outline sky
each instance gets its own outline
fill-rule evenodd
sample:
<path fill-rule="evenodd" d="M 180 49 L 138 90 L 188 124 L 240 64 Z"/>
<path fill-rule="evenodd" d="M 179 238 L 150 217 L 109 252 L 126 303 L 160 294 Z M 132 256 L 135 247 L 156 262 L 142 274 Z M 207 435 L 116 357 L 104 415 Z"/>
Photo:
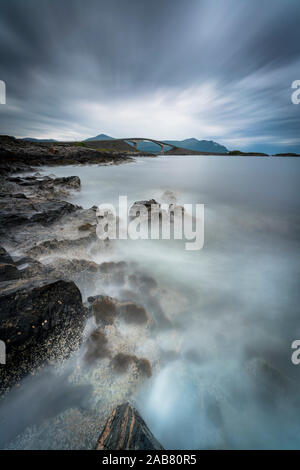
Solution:
<path fill-rule="evenodd" d="M 117 137 L 142 137 L 179 140 L 189 138 L 213 140 L 231 149 L 273 152 L 300 152 L 300 105 L 291 104 L 292 82 L 300 79 L 300 0 L 54 0 L 0 0 L 0 79 L 6 83 L 6 104 L 0 104 L 0 133 L 22 137 L 51 138 L 62 140 L 79 140 L 102 133 Z"/>

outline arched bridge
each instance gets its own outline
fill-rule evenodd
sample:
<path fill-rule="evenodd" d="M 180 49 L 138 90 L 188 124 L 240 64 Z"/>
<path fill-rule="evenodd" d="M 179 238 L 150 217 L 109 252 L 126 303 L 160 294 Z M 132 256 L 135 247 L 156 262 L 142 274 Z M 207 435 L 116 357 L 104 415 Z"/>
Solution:
<path fill-rule="evenodd" d="M 165 150 L 166 147 L 173 150 L 179 148 L 173 145 L 169 144 L 168 144 L 164 142 L 149 138 L 144 138 L 136 137 L 134 138 L 130 138 L 116 139 L 113 141 L 118 141 L 116 140 L 122 141 L 133 144 L 135 149 L 138 150 L 138 142 L 151 142 L 159 146 L 161 150 L 161 152 L 159 153 L 163 154 Z"/>

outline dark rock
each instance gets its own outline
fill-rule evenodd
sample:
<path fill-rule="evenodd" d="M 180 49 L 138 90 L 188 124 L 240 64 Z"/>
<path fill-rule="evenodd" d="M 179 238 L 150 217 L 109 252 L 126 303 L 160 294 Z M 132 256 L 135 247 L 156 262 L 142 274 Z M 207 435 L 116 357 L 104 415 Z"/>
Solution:
<path fill-rule="evenodd" d="M 133 218 L 142 214 L 145 208 L 148 214 L 148 218 L 150 216 L 151 210 L 155 212 L 160 212 L 160 204 L 153 199 L 149 199 L 151 200 L 137 201 L 130 207 L 129 212 L 129 218 Z"/>
<path fill-rule="evenodd" d="M 84 358 L 87 363 L 91 363 L 96 360 L 101 359 L 105 357 L 109 357 L 110 354 L 107 346 L 108 342 L 106 337 L 103 331 L 99 328 L 92 332 L 87 341 L 87 350 Z"/>
<path fill-rule="evenodd" d="M 7 391 L 10 386 L 22 378 L 23 376 L 50 361 L 57 361 L 65 358 L 80 345 L 81 338 L 86 318 L 86 312 L 83 306 L 80 291 L 73 282 L 60 281 L 35 280 L 33 281 L 19 281 L 4 288 L 0 294 L 0 339 L 5 342 L 7 355 L 5 366 L 0 369 L 1 384 L 0 389 L 1 393 Z"/>
<path fill-rule="evenodd" d="M 135 365 L 139 374 L 145 377 L 151 377 L 152 373 L 152 368 L 150 363 L 148 359 L 144 358 L 140 358 L 135 355 L 132 355 L 123 353 L 119 353 L 113 357 L 112 362 L 112 366 L 114 371 L 121 374 L 126 372 L 131 363 Z"/>
<path fill-rule="evenodd" d="M 96 297 L 89 297 L 88 301 L 92 303 L 92 311 L 95 317 L 96 323 L 102 325 L 102 326 L 109 325 L 113 324 L 117 316 L 117 309 L 118 301 L 108 296 L 98 296 Z"/>
<path fill-rule="evenodd" d="M 63 216 L 79 209 L 79 207 L 64 201 L 48 200 L 44 200 L 36 198 L 27 198 L 25 199 L 9 195 L 0 195 L 0 222 L 1 232 L 4 233 L 8 228 L 10 229 L 25 223 L 39 223 L 47 225 L 52 223 Z"/>
<path fill-rule="evenodd" d="M 151 321 L 150 317 L 144 307 L 133 302 L 129 301 L 120 302 L 120 301 L 111 297 L 99 295 L 100 296 L 89 297 L 88 301 L 92 304 L 90 308 L 95 317 L 96 323 L 104 326 L 109 324 L 113 324 L 116 319 L 119 318 L 127 323 L 135 324 L 139 325 L 147 323 Z"/>
<path fill-rule="evenodd" d="M 46 255 L 51 253 L 55 251 L 62 251 L 70 249 L 79 248 L 83 247 L 98 239 L 95 234 L 91 234 L 87 236 L 74 239 L 70 239 L 56 240 L 58 239 L 47 240 L 38 244 L 27 250 L 27 255 L 35 257 Z"/>
<path fill-rule="evenodd" d="M 124 403 L 124 404 L 117 406 L 112 412 L 106 423 L 98 442 L 97 450 L 163 450 L 163 448 L 153 435 L 141 417 L 137 410 L 128 403 Z"/>
<path fill-rule="evenodd" d="M 143 324 L 147 323 L 150 319 L 144 307 L 133 302 L 128 301 L 130 302 L 122 302 L 120 305 L 119 313 L 120 311 L 120 316 L 124 321 L 128 323 L 139 324 Z"/>
<path fill-rule="evenodd" d="M 0 282 L 5 281 L 12 280 L 20 278 L 20 273 L 18 269 L 15 265 L 16 264 L 0 263 Z"/>
<path fill-rule="evenodd" d="M 86 223 L 81 225 L 78 227 L 79 232 L 80 231 L 88 231 L 95 230 L 96 226 L 89 223 Z"/>
<path fill-rule="evenodd" d="M 12 257 L 10 255 L 1 245 L 0 248 L 0 262 L 2 263 L 6 263 L 10 264 L 13 263 Z"/>

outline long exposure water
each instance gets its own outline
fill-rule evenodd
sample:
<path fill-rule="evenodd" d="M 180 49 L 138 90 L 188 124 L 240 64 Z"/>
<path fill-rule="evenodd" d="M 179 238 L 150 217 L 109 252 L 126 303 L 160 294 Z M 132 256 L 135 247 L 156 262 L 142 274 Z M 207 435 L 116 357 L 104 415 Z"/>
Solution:
<path fill-rule="evenodd" d="M 201 251 L 186 251 L 182 242 L 163 240 L 117 240 L 111 259 L 137 263 L 163 287 L 171 293 L 167 314 L 174 326 L 172 333 L 167 329 L 156 334 L 156 341 L 167 355 L 158 372 L 145 382 L 134 397 L 136 405 L 153 433 L 164 447 L 172 449 L 233 448 L 300 448 L 299 396 L 300 368 L 291 362 L 291 342 L 300 338 L 299 297 L 300 166 L 298 158 L 231 157 L 211 156 L 160 156 L 155 158 L 139 158 L 134 162 L 116 166 L 73 166 L 45 168 L 44 173 L 59 176 L 79 175 L 82 185 L 81 191 L 73 195 L 69 200 L 86 208 L 103 203 L 118 204 L 118 195 L 127 195 L 129 202 L 154 198 L 161 203 L 165 190 L 172 191 L 176 196 L 178 204 L 201 203 L 205 204 L 205 243 Z M 47 397 L 41 407 L 47 407 Z M 94 261 L 101 262 L 101 254 Z"/>

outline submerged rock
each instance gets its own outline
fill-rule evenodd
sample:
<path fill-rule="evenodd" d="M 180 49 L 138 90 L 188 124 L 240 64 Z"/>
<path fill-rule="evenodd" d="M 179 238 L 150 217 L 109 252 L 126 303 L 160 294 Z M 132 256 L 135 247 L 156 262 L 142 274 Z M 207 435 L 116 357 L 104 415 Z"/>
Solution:
<path fill-rule="evenodd" d="M 112 297 L 99 295 L 100 296 L 89 297 L 88 300 L 91 304 L 90 311 L 94 314 L 97 324 L 104 326 L 113 324 L 117 318 L 122 320 L 126 323 L 140 325 L 151 323 L 151 319 L 144 307 L 131 301 L 126 301 L 122 302 Z"/>
<path fill-rule="evenodd" d="M 144 211 L 147 211 L 149 218 L 151 215 L 151 210 L 153 215 L 153 211 L 154 212 L 160 213 L 160 204 L 156 201 L 153 199 L 149 199 L 151 200 L 137 201 L 130 207 L 129 212 L 129 216 L 130 218 L 134 218 L 138 216 L 143 214 Z"/>
<path fill-rule="evenodd" d="M 97 450 L 163 450 L 163 448 L 153 435 L 140 415 L 137 410 L 128 403 L 125 403 L 115 408 L 108 419 L 97 444 Z"/>
<path fill-rule="evenodd" d="M 135 365 L 139 373 L 143 376 L 151 377 L 152 373 L 152 368 L 150 363 L 148 359 L 144 358 L 140 358 L 135 355 L 128 354 L 122 353 L 118 353 L 112 360 L 112 365 L 114 370 L 118 373 L 122 373 L 126 372 L 131 364 Z"/>
<path fill-rule="evenodd" d="M 87 363 L 91 363 L 95 360 L 110 356 L 107 339 L 103 331 L 99 328 L 92 332 L 87 341 L 87 351 L 84 358 Z"/>

